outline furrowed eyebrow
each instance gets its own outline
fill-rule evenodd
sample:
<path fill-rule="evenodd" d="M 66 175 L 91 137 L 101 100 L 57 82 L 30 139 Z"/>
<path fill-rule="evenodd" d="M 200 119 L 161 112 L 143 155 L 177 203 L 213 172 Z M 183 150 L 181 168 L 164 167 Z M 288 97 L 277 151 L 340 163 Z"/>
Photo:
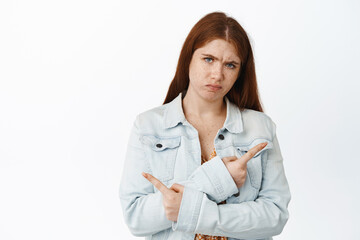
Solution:
<path fill-rule="evenodd" d="M 216 60 L 220 60 L 218 58 L 210 54 L 201 54 L 204 56 L 210 57 Z M 231 61 L 228 63 L 236 64 L 234 65 L 239 65 L 239 63 L 235 61 Z"/>

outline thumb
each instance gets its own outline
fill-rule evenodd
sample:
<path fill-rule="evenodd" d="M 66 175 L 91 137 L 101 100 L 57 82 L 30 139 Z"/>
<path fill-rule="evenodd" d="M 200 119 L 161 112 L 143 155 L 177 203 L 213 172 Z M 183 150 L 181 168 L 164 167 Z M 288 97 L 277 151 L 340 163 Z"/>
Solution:
<path fill-rule="evenodd" d="M 184 188 L 184 186 L 176 183 L 175 183 L 169 188 L 175 191 L 176 192 L 183 192 Z"/>
<path fill-rule="evenodd" d="M 233 161 L 237 159 L 237 157 L 235 156 L 229 156 L 231 157 L 226 157 L 222 158 L 222 161 L 225 163 Z"/>

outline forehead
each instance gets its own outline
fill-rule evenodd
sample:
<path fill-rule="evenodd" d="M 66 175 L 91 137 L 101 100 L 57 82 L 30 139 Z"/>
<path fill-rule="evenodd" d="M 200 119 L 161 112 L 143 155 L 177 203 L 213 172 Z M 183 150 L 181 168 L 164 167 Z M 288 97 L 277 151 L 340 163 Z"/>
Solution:
<path fill-rule="evenodd" d="M 201 47 L 197 49 L 196 50 L 197 54 L 210 54 L 218 57 L 231 58 L 231 60 L 240 60 L 236 49 L 234 45 L 231 43 L 222 39 L 215 39 L 208 42 Z"/>

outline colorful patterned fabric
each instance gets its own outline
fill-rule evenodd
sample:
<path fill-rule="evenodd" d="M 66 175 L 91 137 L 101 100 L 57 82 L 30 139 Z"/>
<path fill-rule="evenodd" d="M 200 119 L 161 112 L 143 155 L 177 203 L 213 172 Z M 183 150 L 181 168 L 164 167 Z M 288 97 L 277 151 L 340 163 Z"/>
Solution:
<path fill-rule="evenodd" d="M 194 240 L 226 240 L 229 238 L 222 236 L 213 236 L 200 234 L 196 234 Z M 213 151 L 210 156 L 209 160 L 216 156 L 216 152 L 214 147 Z M 202 164 L 207 161 L 202 155 L 202 160 L 201 164 Z M 223 201 L 217 204 L 225 204 L 226 202 L 226 200 Z"/>

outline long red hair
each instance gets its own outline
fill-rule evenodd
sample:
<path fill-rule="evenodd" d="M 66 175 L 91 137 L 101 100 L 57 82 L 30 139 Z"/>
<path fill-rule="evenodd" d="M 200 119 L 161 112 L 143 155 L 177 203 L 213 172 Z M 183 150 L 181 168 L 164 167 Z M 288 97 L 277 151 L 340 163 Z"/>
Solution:
<path fill-rule="evenodd" d="M 203 46 L 214 39 L 222 39 L 228 41 L 234 45 L 241 60 L 241 64 L 238 77 L 233 86 L 226 95 L 230 101 L 237 105 L 242 111 L 245 108 L 251 109 L 263 112 L 258 92 L 258 88 L 256 78 L 254 59 L 250 42 L 245 31 L 235 19 L 228 17 L 225 13 L 217 11 L 207 14 L 196 23 L 188 35 L 183 45 L 178 62 L 175 75 L 170 85 L 165 99 L 163 104 L 170 102 L 177 97 L 179 93 L 187 89 L 189 85 L 189 67 L 191 59 L 195 50 Z"/>

